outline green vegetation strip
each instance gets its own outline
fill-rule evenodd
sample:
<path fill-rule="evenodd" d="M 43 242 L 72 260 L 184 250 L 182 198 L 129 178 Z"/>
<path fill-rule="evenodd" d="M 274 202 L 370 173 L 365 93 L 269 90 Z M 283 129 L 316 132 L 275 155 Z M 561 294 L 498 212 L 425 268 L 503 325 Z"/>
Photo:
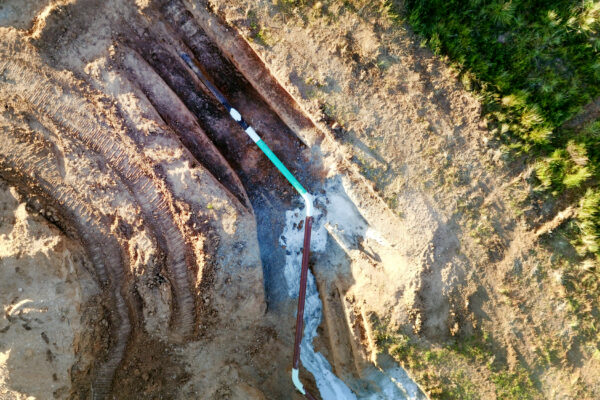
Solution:
<path fill-rule="evenodd" d="M 511 370 L 505 361 L 495 356 L 493 339 L 488 333 L 477 331 L 467 338 L 461 338 L 439 347 L 432 347 L 430 343 L 423 342 L 409 334 L 391 330 L 387 321 L 382 321 L 372 318 L 371 322 L 376 334 L 376 343 L 379 351 L 389 353 L 398 362 L 413 373 L 428 395 L 433 399 L 460 399 L 465 400 L 486 398 L 490 395 L 489 391 L 493 391 L 498 399 L 541 399 L 542 395 L 536 386 L 529 372 L 520 364 Z"/>
<path fill-rule="evenodd" d="M 557 196 L 565 190 L 574 191 L 582 200 L 579 215 L 582 237 L 581 256 L 599 256 L 600 239 L 598 179 L 600 175 L 600 122 L 593 121 L 585 126 L 567 129 L 562 126 L 581 111 L 583 106 L 597 99 L 600 94 L 600 2 L 587 0 L 574 2 L 569 0 L 536 1 L 532 0 L 468 0 L 406 0 L 403 11 L 410 25 L 438 55 L 446 56 L 457 68 L 464 83 L 480 94 L 490 126 L 498 135 L 506 146 L 518 154 L 531 154 L 535 159 L 539 188 Z"/>

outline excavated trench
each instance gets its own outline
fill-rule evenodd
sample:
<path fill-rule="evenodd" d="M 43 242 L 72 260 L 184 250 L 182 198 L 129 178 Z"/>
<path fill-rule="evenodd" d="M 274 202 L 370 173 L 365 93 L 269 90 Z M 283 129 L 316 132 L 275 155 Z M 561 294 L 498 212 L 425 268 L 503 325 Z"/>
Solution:
<path fill-rule="evenodd" d="M 131 266 L 126 243 L 133 227 L 94 208 L 82 186 L 64 181 L 65 172 L 60 159 L 66 148 L 91 160 L 90 170 L 102 170 L 118 192 L 127 193 L 119 199 L 128 203 L 142 216 L 144 229 L 150 232 L 155 247 L 153 276 L 158 280 L 167 280 L 174 300 L 169 325 L 170 339 L 180 343 L 200 333 L 195 322 L 205 311 L 195 300 L 193 284 L 195 275 L 202 274 L 201 285 L 210 285 L 210 262 L 200 271 L 189 241 L 191 227 L 180 224 L 177 200 L 164 178 L 164 173 L 137 150 L 146 145 L 144 135 L 131 126 L 115 126 L 123 111 L 109 104 L 99 110 L 95 108 L 94 93 L 88 93 L 76 100 L 66 95 L 84 89 L 73 86 L 59 74 L 44 76 L 17 57 L 0 62 L 3 79 L 8 82 L 32 82 L 28 86 L 1 101 L 14 129 L 3 129 L 0 144 L 0 167 L 2 178 L 19 189 L 37 210 L 51 210 L 52 222 L 69 235 L 81 241 L 94 265 L 96 277 L 103 293 L 105 313 L 109 321 L 110 331 L 91 371 L 88 396 L 98 399 L 107 398 L 113 389 L 113 382 L 128 350 L 147 342 L 143 331 L 142 302 L 130 276 Z M 274 308 L 287 297 L 282 270 L 285 254 L 278 242 L 285 222 L 284 212 L 294 206 L 297 200 L 285 181 L 178 57 L 178 52 L 184 50 L 192 54 L 208 75 L 259 132 L 283 161 L 304 182 L 318 182 L 309 172 L 306 158 L 302 156 L 305 147 L 199 27 L 180 2 L 173 1 L 156 8 L 154 20 L 160 22 L 151 26 L 143 21 L 129 21 L 115 42 L 117 55 L 112 66 L 141 90 L 158 116 L 193 156 L 192 161 L 203 165 L 244 210 L 255 214 L 265 279 L 264 283 L 268 304 Z M 108 127 L 115 135 L 101 134 Z M 123 225 L 115 234 L 114 223 Z M 21 111 L 24 103 L 28 111 Z"/>
<path fill-rule="evenodd" d="M 170 342 L 184 344 L 195 338 L 219 335 L 208 330 L 206 322 L 218 318 L 205 295 L 216 280 L 214 269 L 219 238 L 209 224 L 206 209 L 184 203 L 182 194 L 168 178 L 168 171 L 141 150 L 173 140 L 182 144 L 186 151 L 180 156 L 193 167 L 200 165 L 212 175 L 208 179 L 241 215 L 255 218 L 267 307 L 271 316 L 278 320 L 284 342 L 291 340 L 294 315 L 283 266 L 291 251 L 281 246 L 281 234 L 286 229 L 286 212 L 302 206 L 298 195 L 179 57 L 182 51 L 192 56 L 202 70 L 311 193 L 322 194 L 326 185 L 320 163 L 288 125 L 311 124 L 304 115 L 285 120 L 244 76 L 264 74 L 266 85 L 273 81 L 266 70 L 240 72 L 231 57 L 215 43 L 180 1 L 167 1 L 144 10 L 147 18 L 132 16 L 119 22 L 119 31 L 114 33 L 109 68 L 142 98 L 143 112 L 158 123 L 145 133 L 129 122 L 126 109 L 81 86 L 73 85 L 62 73 L 40 72 L 18 57 L 0 59 L 0 75 L 5 82 L 32 82 L 0 98 L 13 128 L 0 131 L 0 177 L 19 189 L 37 210 L 52 210 L 50 220 L 67 234 L 80 240 L 94 266 L 96 278 L 103 294 L 103 309 L 110 328 L 108 337 L 101 332 L 93 333 L 95 361 L 89 369 L 73 373 L 81 397 L 109 398 L 111 393 L 135 396 L 135 389 L 126 386 L 137 379 L 130 374 L 146 361 L 160 365 L 160 357 L 150 360 L 140 356 L 152 342 L 145 321 L 149 301 L 132 271 L 141 271 L 149 290 L 162 289 L 171 300 L 165 324 Z M 327 347 L 331 339 L 351 346 L 338 289 L 327 288 L 339 297 L 325 308 L 326 313 L 337 307 L 342 320 L 337 327 L 326 328 L 320 345 Z M 360 363 L 351 359 L 365 356 L 358 350 L 348 347 L 347 355 L 330 349 L 347 377 L 359 375 Z M 188 373 L 166 361 L 162 367 L 169 370 L 169 376 L 157 372 L 152 378 L 156 387 L 175 387 Z M 82 169 L 92 171 L 84 182 L 67 181 L 63 157 L 73 157 Z M 118 204 L 141 218 L 129 218 L 109 212 Z M 332 241 L 328 252 L 344 255 L 344 250 Z M 295 110 L 285 95 L 280 97 L 281 105 Z M 275 374 L 289 380 L 289 373 L 280 368 Z M 132 245 L 133 238 L 148 237 L 141 245 Z M 239 262 L 243 262 L 243 244 L 240 248 Z M 157 389 L 154 395 L 171 396 Z M 311 378 L 307 387 L 316 390 Z M 101 178 L 103 185 L 93 182 Z"/>
<path fill-rule="evenodd" d="M 154 26 L 139 33 L 129 33 L 124 43 L 123 52 L 136 55 L 135 69 L 130 67 L 127 71 L 141 88 L 161 116 L 195 157 L 243 204 L 255 214 L 264 273 L 266 297 L 270 307 L 276 307 L 286 296 L 281 266 L 284 262 L 284 251 L 279 244 L 279 238 L 284 226 L 284 212 L 298 205 L 298 197 L 289 184 L 235 122 L 180 58 L 178 54 L 183 50 L 189 52 L 207 75 L 231 103 L 258 132 L 291 171 L 312 191 L 318 188 L 319 180 L 311 170 L 305 155 L 306 147 L 266 103 L 253 87 L 222 53 L 179 2 L 169 2 L 159 10 L 167 23 L 163 26 Z M 140 63 L 144 63 L 148 70 L 140 74 Z M 182 103 L 185 108 L 178 107 L 174 113 L 172 104 Z M 172 41 L 170 45 L 163 43 L 166 36 Z M 171 94 L 174 98 L 164 99 L 165 93 Z"/>

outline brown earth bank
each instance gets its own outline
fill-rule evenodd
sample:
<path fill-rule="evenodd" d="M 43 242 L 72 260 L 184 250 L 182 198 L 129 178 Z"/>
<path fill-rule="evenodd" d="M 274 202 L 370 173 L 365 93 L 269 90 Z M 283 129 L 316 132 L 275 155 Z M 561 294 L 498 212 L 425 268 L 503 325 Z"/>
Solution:
<path fill-rule="evenodd" d="M 380 348 L 388 346 L 430 394 L 458 385 L 451 398 L 510 398 L 522 395 L 511 384 L 532 398 L 597 398 L 600 394 L 600 351 L 576 335 L 576 321 L 563 296 L 563 277 L 553 252 L 569 252 L 552 233 L 573 215 L 558 202 L 525 202 L 533 191 L 529 168 L 518 162 L 508 163 L 481 120 L 478 99 L 463 89 L 450 69 L 418 45 L 418 40 L 379 9 L 384 3 L 313 2 L 300 8 L 287 1 L 13 1 L 0 3 L 0 301 L 4 311 L 0 324 L 0 398 L 300 399 L 290 380 L 295 300 L 288 297 L 283 268 L 287 253 L 281 241 L 287 211 L 301 206 L 300 199 L 180 58 L 179 52 L 188 53 L 312 193 L 322 196 L 317 203 L 327 241 L 327 248 L 312 255 L 311 265 L 323 304 L 323 321 L 314 344 L 348 386 L 363 399 L 382 390 L 371 377 L 374 371 L 392 367 Z M 310 373 L 300 371 L 309 389 L 317 391 Z"/>

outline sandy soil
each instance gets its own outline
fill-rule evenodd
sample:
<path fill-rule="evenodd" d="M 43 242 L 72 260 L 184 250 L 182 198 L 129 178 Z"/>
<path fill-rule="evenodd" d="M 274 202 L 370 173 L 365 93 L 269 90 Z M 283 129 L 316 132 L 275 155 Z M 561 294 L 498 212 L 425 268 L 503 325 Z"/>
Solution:
<path fill-rule="evenodd" d="M 289 380 L 295 302 L 283 284 L 286 249 L 280 243 L 286 211 L 300 206 L 299 199 L 177 56 L 179 51 L 191 53 L 214 82 L 299 177 L 317 196 L 326 246 L 310 260 L 323 305 L 323 321 L 314 345 L 332 363 L 333 371 L 358 393 L 378 392 L 367 384 L 376 367 L 390 362 L 377 352 L 372 320 L 386 320 L 393 329 L 405 330 L 432 349 L 483 328 L 494 333 L 495 355 L 514 368 L 522 361 L 533 365 L 538 350 L 558 336 L 561 348 L 577 349 L 577 358 L 536 372 L 546 398 L 592 398 L 600 391 L 593 349 L 580 349 L 568 327 L 572 317 L 557 295 L 561 282 L 536 272 L 549 267 L 550 252 L 538 239 L 571 217 L 568 210 L 559 215 L 560 204 L 523 205 L 531 190 L 530 171 L 517 162 L 509 164 L 481 120 L 478 100 L 461 86 L 452 70 L 419 46 L 418 39 L 378 12 L 379 2 L 352 9 L 339 2 L 326 2 L 299 13 L 286 2 L 248 1 L 69 1 L 25 2 L 14 0 L 0 4 L 0 174 L 2 178 L 0 242 L 0 300 L 5 313 L 0 323 L 0 395 L 9 398 L 151 398 L 262 399 L 299 398 Z M 483 399 L 497 397 L 488 372 L 466 362 L 463 366 Z M 303 369 L 310 390 L 316 384 Z M 515 292 L 511 300 L 506 300 L 506 286 Z"/>
<path fill-rule="evenodd" d="M 3 308 L 0 330 L 2 334 L 0 353 L 0 398 L 7 399 L 46 398 L 49 393 L 58 399 L 68 394 L 72 385 L 71 368 L 87 369 L 92 360 L 79 354 L 79 349 L 94 332 L 89 328 L 103 322 L 95 316 L 82 314 L 84 310 L 92 310 L 98 307 L 99 289 L 93 278 L 91 271 L 92 267 L 80 245 L 68 238 L 37 213 L 27 207 L 15 190 L 3 185 L 0 189 L 1 230 L 0 237 L 0 302 Z"/>

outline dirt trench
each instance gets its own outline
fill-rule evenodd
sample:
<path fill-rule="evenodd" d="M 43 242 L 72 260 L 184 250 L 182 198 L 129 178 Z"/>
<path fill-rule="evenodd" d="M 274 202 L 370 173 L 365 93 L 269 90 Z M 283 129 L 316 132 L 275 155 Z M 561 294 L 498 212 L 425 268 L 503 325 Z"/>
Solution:
<path fill-rule="evenodd" d="M 0 177 L 18 192 L 17 200 L 47 220 L 56 235 L 81 247 L 68 251 L 85 253 L 95 290 L 83 288 L 81 312 L 82 327 L 73 326 L 73 345 L 69 350 L 68 375 L 48 378 L 61 390 L 32 389 L 9 368 L 20 359 L 17 351 L 8 359 L 0 385 L 0 395 L 13 399 L 29 393 L 40 398 L 274 398 L 299 398 L 290 381 L 295 301 L 289 297 L 283 273 L 287 250 L 279 243 L 287 211 L 301 206 L 300 198 L 180 58 L 180 52 L 188 53 L 309 191 L 323 198 L 316 206 L 324 216 L 333 215 L 357 219 L 359 228 L 327 227 L 327 251 L 313 256 L 312 266 L 323 302 L 324 322 L 314 346 L 330 360 L 334 372 L 358 393 L 378 392 L 377 385 L 363 380 L 377 371 L 368 314 L 388 311 L 389 304 L 377 298 L 413 298 L 405 277 L 376 290 L 390 272 L 382 264 L 398 265 L 409 277 L 417 275 L 404 260 L 399 221 L 338 149 L 332 134 L 310 118 L 276 80 L 246 42 L 200 1 L 105 2 L 83 0 L 46 2 L 45 8 L 31 10 L 31 25 L 19 21 L 0 29 L 5 42 L 0 49 Z M 17 326 L 11 330 L 6 349 L 22 347 Z M 367 239 L 367 226 L 376 226 L 385 239 Z M 65 329 L 51 318 L 39 332 Z M 302 370 L 308 389 L 317 392 L 313 378 Z M 325 198 L 326 186 L 330 192 L 334 181 L 336 200 Z M 396 319 L 409 322 L 409 314 L 401 311 Z M 50 359 L 48 369 L 66 367 Z M 25 294 L 6 299 L 12 306 Z"/>
<path fill-rule="evenodd" d="M 157 5 L 147 11 L 146 20 L 132 16 L 126 23 L 121 19 L 122 32 L 111 32 L 114 55 L 103 69 L 114 71 L 150 107 L 143 107 L 157 132 L 142 132 L 119 105 L 98 92 L 98 83 L 58 72 L 43 65 L 64 56 L 65 47 L 77 45 L 68 34 L 56 33 L 74 19 L 71 30 L 79 29 L 86 12 L 101 12 L 107 9 L 87 1 L 48 8 L 44 29 L 31 35 L 33 44 L 43 56 L 36 66 L 26 51 L 2 58 L 0 70 L 9 87 L 3 94 L 2 177 L 39 210 L 51 210 L 52 222 L 66 234 L 80 241 L 93 265 L 109 330 L 97 325 L 87 339 L 92 358 L 81 357 L 78 368 L 73 371 L 71 396 L 98 399 L 110 397 L 135 398 L 138 392 L 173 398 L 180 379 L 189 376 L 172 346 L 219 334 L 218 305 L 210 306 L 210 286 L 243 276 L 214 277 L 219 237 L 206 218 L 206 211 L 182 199 L 166 179 L 164 165 L 139 151 L 153 139 L 178 140 L 184 145 L 184 157 L 193 168 L 202 168 L 210 173 L 204 179 L 216 192 L 215 199 L 226 199 L 230 208 L 243 219 L 256 219 L 265 269 L 267 297 L 274 306 L 280 298 L 276 265 L 283 258 L 277 242 L 283 209 L 289 208 L 293 195 L 284 182 L 216 102 L 207 93 L 178 57 L 178 51 L 187 50 L 203 65 L 210 76 L 293 170 L 301 168 L 302 144 L 218 50 L 178 2 Z M 261 261 L 244 256 L 246 243 L 237 240 L 239 262 L 255 261 L 250 268 L 252 290 L 242 296 L 254 296 L 249 307 L 256 317 L 262 315 L 262 273 L 256 273 Z M 275 336 L 266 323 L 251 327 L 259 335 Z M 14 46 L 27 46 L 16 32 L 7 32 Z M 160 310 L 168 312 L 155 323 L 149 324 L 148 315 Z M 78 182 L 70 171 L 74 166 L 87 176 Z M 129 372 L 142 377 L 141 385 L 132 382 Z M 143 235 L 146 240 L 142 245 L 131 238 Z M 289 391 L 280 375 L 280 390 Z M 230 390 L 219 386 L 212 395 Z M 237 300 L 248 283 L 241 283 Z M 133 214 L 111 212 L 113 207 Z M 154 355 L 145 355 L 149 345 Z M 306 173 L 299 174 L 308 181 Z"/>
<path fill-rule="evenodd" d="M 282 279 L 278 272 L 283 261 L 282 250 L 278 244 L 279 232 L 283 231 L 283 214 L 298 203 L 298 195 L 275 168 L 181 59 L 179 53 L 188 52 L 229 101 L 260 134 L 273 150 L 310 191 L 318 190 L 320 184 L 317 172 L 312 172 L 306 147 L 294 133 L 265 102 L 259 94 L 194 20 L 193 16 L 178 2 L 168 2 L 157 12 L 167 21 L 161 26 L 155 25 L 144 30 L 141 35 L 129 34 L 123 49 L 122 59 L 127 61 L 129 51 L 133 51 L 137 59 L 127 71 L 140 86 L 158 112 L 194 156 L 241 202 L 255 214 L 265 277 L 265 287 L 268 303 L 274 307 L 282 300 Z M 180 121 L 191 119 L 198 122 L 195 129 L 182 129 Z M 173 112 L 168 107 L 173 103 L 181 103 L 185 108 Z M 217 169 L 210 157 L 221 160 L 222 169 Z M 163 46 L 164 38 L 170 38 L 171 46 Z M 165 101 L 165 92 L 175 97 Z M 199 148 L 200 143 L 208 145 Z M 155 21 L 161 18 L 157 15 Z"/>

